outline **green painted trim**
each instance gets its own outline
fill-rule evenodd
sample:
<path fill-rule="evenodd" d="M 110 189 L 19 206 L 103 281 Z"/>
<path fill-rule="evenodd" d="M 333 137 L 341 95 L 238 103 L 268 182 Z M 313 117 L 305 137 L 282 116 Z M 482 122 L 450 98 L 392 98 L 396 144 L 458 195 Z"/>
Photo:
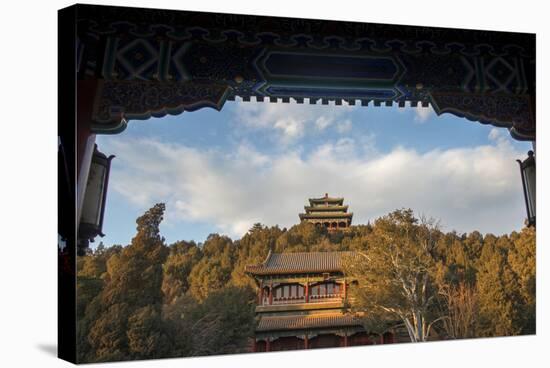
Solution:
<path fill-rule="evenodd" d="M 112 123 L 108 124 L 102 123 L 92 123 L 91 128 L 92 133 L 97 134 L 112 135 L 121 133 L 127 128 L 128 124 L 127 120 L 123 118 L 117 123 Z"/>

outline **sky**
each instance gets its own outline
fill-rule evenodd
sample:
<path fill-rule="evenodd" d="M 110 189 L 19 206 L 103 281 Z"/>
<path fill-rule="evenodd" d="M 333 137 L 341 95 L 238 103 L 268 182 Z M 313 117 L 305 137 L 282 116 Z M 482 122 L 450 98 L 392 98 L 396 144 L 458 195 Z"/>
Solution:
<path fill-rule="evenodd" d="M 430 107 L 393 107 L 315 105 L 291 103 L 246 102 L 238 101 L 225 103 L 221 111 L 207 108 L 195 112 L 131 122 L 123 134 L 97 136 L 97 145 L 103 153 L 117 155 L 112 164 L 103 231 L 107 236 L 99 240 L 106 245 L 129 244 L 136 231 L 135 219 L 156 203 L 165 202 L 167 211 L 160 229 L 168 244 L 180 240 L 204 241 L 210 233 L 221 233 L 238 240 L 255 223 L 288 228 L 299 222 L 298 216 L 309 198 L 329 195 L 344 198 L 353 215 L 353 224 L 364 224 L 399 208 L 412 208 L 415 214 L 438 219 L 443 231 L 470 232 L 474 230 L 498 235 L 521 229 L 525 216 L 525 207 L 517 159 L 523 159 L 532 145 L 512 139 L 506 129 L 484 125 L 448 114 L 436 115 Z"/>

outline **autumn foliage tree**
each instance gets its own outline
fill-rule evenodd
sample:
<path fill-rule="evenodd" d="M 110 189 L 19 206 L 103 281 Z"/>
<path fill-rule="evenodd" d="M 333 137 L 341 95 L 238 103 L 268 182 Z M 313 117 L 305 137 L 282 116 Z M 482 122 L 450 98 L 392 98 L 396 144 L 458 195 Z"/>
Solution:
<path fill-rule="evenodd" d="M 358 285 L 355 289 L 356 307 L 367 311 L 374 311 L 378 320 L 383 320 L 390 324 L 396 321 L 402 321 L 412 342 L 427 341 L 432 325 L 439 319 L 433 312 L 433 307 L 437 293 L 432 272 L 435 266 L 434 249 L 440 233 L 433 221 L 419 221 L 413 216 L 412 209 L 395 211 L 377 220 L 368 239 L 368 247 L 357 261 L 348 261 L 345 268 L 346 274 L 358 280 Z"/>

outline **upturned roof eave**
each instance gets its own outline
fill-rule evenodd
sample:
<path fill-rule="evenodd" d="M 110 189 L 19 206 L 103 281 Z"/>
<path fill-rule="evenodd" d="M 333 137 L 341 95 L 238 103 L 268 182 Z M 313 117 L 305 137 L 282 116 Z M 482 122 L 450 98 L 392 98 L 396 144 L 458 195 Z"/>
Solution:
<path fill-rule="evenodd" d="M 349 327 L 353 326 L 362 327 L 360 319 L 354 316 L 338 313 L 331 313 L 315 316 L 292 317 L 282 316 L 270 316 L 262 317 L 259 322 L 256 331 L 260 332 L 275 331 L 280 331 L 297 329 L 320 328 L 326 328 Z"/>
<path fill-rule="evenodd" d="M 300 213 L 299 216 L 300 219 L 320 219 L 341 218 L 351 218 L 353 217 L 353 213 L 343 213 L 339 212 L 339 213 L 316 214 L 306 213 Z"/>
<path fill-rule="evenodd" d="M 347 212 L 347 211 L 349 207 L 348 205 L 340 205 L 336 206 L 304 206 L 304 209 L 306 212 L 311 211 L 342 211 Z"/>
<path fill-rule="evenodd" d="M 250 265 L 245 267 L 245 273 L 256 276 L 269 275 L 307 274 L 317 274 L 331 272 L 343 273 L 343 269 L 341 261 L 342 257 L 351 255 L 356 256 L 358 252 L 346 251 L 341 252 L 315 252 L 279 253 L 270 253 L 267 259 L 263 263 L 255 265 Z M 275 260 L 284 254 L 287 259 L 282 262 L 287 263 L 283 266 L 270 264 L 271 258 L 276 256 Z"/>
<path fill-rule="evenodd" d="M 338 203 L 343 204 L 344 198 L 332 198 L 328 197 L 330 198 L 311 198 L 310 197 L 309 202 L 312 207 L 314 203 L 326 203 L 324 202 L 331 203 Z"/>
<path fill-rule="evenodd" d="M 345 272 L 340 268 L 334 269 L 329 268 L 323 269 L 295 269 L 279 270 L 260 268 L 256 270 L 248 268 L 245 268 L 245 273 L 252 275 L 259 276 L 279 275 L 302 274 L 311 274 L 334 273 L 341 273 Z"/>

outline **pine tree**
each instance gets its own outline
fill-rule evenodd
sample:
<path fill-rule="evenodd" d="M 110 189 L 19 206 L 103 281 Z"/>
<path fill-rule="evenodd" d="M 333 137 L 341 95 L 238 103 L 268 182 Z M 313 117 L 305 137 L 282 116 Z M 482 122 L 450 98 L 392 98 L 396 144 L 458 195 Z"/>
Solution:
<path fill-rule="evenodd" d="M 165 340 L 162 336 L 162 327 L 159 321 L 163 296 L 161 288 L 163 275 L 162 266 L 168 253 L 168 249 L 164 244 L 164 238 L 160 236 L 159 226 L 163 218 L 165 205 L 160 203 L 150 209 L 137 219 L 137 233 L 130 245 L 126 247 L 118 254 L 114 254 L 107 263 L 108 282 L 99 296 L 100 311 L 96 320 L 91 324 L 88 336 L 88 341 L 94 352 L 94 361 L 100 361 L 121 360 L 129 357 L 144 358 L 151 358 L 158 357 Z M 140 326 L 148 326 L 147 330 Z"/>
<path fill-rule="evenodd" d="M 256 224 L 235 244 L 236 252 L 236 259 L 234 268 L 231 274 L 231 284 L 240 287 L 255 287 L 253 279 L 244 273 L 246 265 L 258 264 L 264 261 L 270 250 L 274 249 L 278 238 L 281 236 L 282 232 L 277 226 L 269 228 L 265 227 L 260 224 Z"/>
<path fill-rule="evenodd" d="M 189 277 L 193 268 L 200 260 L 202 256 L 200 248 L 193 242 L 180 241 L 175 243 L 170 246 L 170 253 L 166 261 L 163 266 L 164 273 L 162 286 L 162 290 L 164 294 L 164 300 L 166 304 L 172 303 L 187 292 L 189 288 Z"/>
<path fill-rule="evenodd" d="M 513 247 L 508 253 L 508 262 L 512 270 L 516 275 L 519 283 L 521 299 L 521 313 L 522 323 L 521 334 L 536 334 L 536 240 L 536 236 L 535 229 L 526 227 L 518 234 L 513 232 L 511 239 L 513 243 Z"/>
<path fill-rule="evenodd" d="M 192 350 L 191 355 L 208 355 L 247 352 L 249 339 L 254 335 L 254 292 L 249 288 L 228 287 L 221 290 L 214 291 L 190 313 L 189 318 L 193 321 L 191 330 L 192 340 Z"/>
<path fill-rule="evenodd" d="M 499 238 L 489 235 L 486 239 L 479 262 L 477 281 L 477 289 L 479 297 L 479 336 L 507 336 L 520 334 L 521 326 L 519 284 L 516 276 L 507 261 L 507 255 L 510 245 L 509 240 L 503 237 Z"/>
<path fill-rule="evenodd" d="M 211 234 L 207 239 L 203 246 L 203 257 L 192 269 L 189 279 L 189 291 L 197 300 L 202 301 L 212 292 L 220 289 L 225 286 L 230 281 L 231 273 L 233 270 L 235 251 L 234 245 L 230 237 Z"/>

